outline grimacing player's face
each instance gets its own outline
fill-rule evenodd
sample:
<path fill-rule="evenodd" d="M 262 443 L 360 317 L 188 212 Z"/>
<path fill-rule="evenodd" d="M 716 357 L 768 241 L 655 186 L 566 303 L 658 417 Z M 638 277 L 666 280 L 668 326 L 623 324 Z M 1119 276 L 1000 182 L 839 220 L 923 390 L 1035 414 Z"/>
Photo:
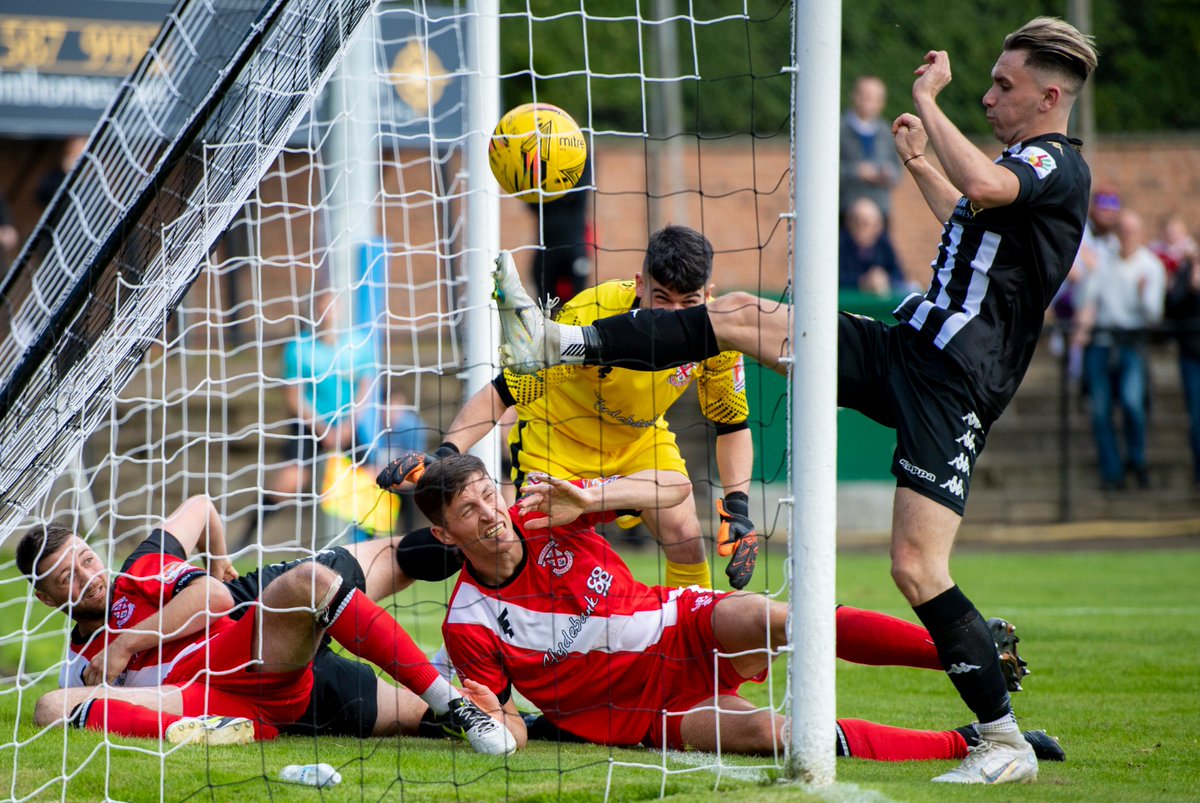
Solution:
<path fill-rule="evenodd" d="M 41 601 L 52 607 L 67 606 L 67 612 L 73 619 L 104 619 L 107 615 L 109 578 L 107 569 L 96 553 L 79 536 L 72 536 L 59 550 L 42 558 L 38 563 L 36 569 L 39 578 L 35 593 Z"/>
<path fill-rule="evenodd" d="M 992 85 L 982 98 L 988 122 L 992 125 L 995 138 L 1008 146 L 1046 131 L 1032 130 L 1037 124 L 1041 107 L 1046 98 L 1046 86 L 1035 71 L 1025 66 L 1027 54 L 1023 51 L 1005 51 L 997 61 L 992 71 Z"/>
<path fill-rule="evenodd" d="M 502 552 L 517 542 L 507 510 L 494 482 L 487 475 L 479 475 L 465 486 L 443 510 L 445 524 L 440 529 L 451 542 L 468 552 L 476 552 L 493 548 Z"/>
<path fill-rule="evenodd" d="M 641 302 L 642 307 L 649 308 L 674 311 L 706 303 L 706 293 L 704 288 L 688 293 L 684 293 L 668 288 L 654 280 L 647 270 L 637 274 L 636 285 L 636 293 Z"/>

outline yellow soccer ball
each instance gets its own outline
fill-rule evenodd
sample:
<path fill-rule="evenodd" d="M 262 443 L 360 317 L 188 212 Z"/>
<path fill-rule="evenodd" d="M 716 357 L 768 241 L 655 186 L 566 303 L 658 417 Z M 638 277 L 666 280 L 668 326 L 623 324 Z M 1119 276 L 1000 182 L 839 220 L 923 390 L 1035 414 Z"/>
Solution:
<path fill-rule="evenodd" d="M 554 200 L 576 185 L 583 172 L 587 157 L 586 141 L 576 122 L 562 109 L 549 103 L 523 104 L 505 113 L 495 128 L 489 147 L 489 161 L 493 174 L 504 191 L 528 203 Z"/>

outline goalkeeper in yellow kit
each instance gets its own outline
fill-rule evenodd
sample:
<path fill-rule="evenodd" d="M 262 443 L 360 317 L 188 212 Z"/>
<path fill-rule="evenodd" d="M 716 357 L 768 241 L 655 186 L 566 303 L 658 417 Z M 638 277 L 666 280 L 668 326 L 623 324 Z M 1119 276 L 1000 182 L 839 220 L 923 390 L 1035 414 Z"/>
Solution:
<path fill-rule="evenodd" d="M 703 414 L 716 426 L 716 459 L 725 496 L 716 503 L 722 522 L 717 541 L 720 554 L 733 556 L 726 571 L 734 588 L 744 588 L 752 575 L 757 552 L 757 535 L 748 514 L 748 494 L 753 458 L 742 354 L 726 351 L 703 362 L 650 373 L 622 369 L 562 365 L 529 376 L 503 370 L 490 385 L 474 395 L 455 418 L 444 441 L 432 455 L 408 455 L 393 462 L 379 477 L 380 485 L 391 489 L 416 480 L 429 460 L 470 448 L 493 427 L 508 407 L 517 406 L 518 420 L 508 435 L 514 482 L 518 489 L 533 472 L 568 480 L 599 478 L 653 471 L 658 486 L 690 484 L 684 459 L 663 415 L 694 381 Z M 642 271 L 631 281 L 612 281 L 587 289 L 565 305 L 558 316 L 562 323 L 588 325 L 597 319 L 643 309 L 679 309 L 705 304 L 713 257 L 712 245 L 703 235 L 687 227 L 669 226 L 650 236 Z M 679 505 L 638 511 L 666 554 L 668 586 L 712 585 L 693 495 Z M 431 567 L 429 579 L 436 579 L 439 569 Z"/>

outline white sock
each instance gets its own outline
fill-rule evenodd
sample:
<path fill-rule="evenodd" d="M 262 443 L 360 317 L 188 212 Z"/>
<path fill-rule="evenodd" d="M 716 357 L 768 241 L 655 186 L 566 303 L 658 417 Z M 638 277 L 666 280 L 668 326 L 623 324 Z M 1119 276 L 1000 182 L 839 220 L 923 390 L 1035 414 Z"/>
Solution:
<path fill-rule="evenodd" d="M 430 662 L 445 680 L 451 681 L 454 673 L 454 668 L 445 646 L 443 645 L 438 649 L 430 660 Z"/>
<path fill-rule="evenodd" d="M 559 324 L 547 321 L 545 332 L 547 352 L 552 355 L 557 354 L 560 362 L 564 364 L 583 364 L 585 354 L 583 332 L 582 327 Z"/>
<path fill-rule="evenodd" d="M 443 678 L 439 677 L 423 692 L 418 696 L 427 703 L 436 715 L 440 716 L 448 712 L 450 702 L 461 697 L 459 691 Z"/>
<path fill-rule="evenodd" d="M 981 737 L 987 740 L 1017 746 L 1021 746 L 1025 744 L 1014 714 L 1010 711 L 1007 715 L 995 721 L 986 723 L 978 723 L 976 727 Z"/>

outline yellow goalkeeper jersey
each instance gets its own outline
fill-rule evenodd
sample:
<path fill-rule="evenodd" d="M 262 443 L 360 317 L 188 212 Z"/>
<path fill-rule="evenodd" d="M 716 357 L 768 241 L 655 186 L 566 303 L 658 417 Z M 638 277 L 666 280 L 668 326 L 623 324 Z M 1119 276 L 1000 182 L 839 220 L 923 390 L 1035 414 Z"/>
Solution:
<path fill-rule="evenodd" d="M 502 377 L 521 420 L 552 427 L 556 439 L 566 437 L 588 449 L 612 452 L 654 442 L 653 429 L 668 427 L 663 415 L 694 380 L 703 414 L 722 429 L 737 429 L 745 425 L 748 414 L 743 357 L 739 352 L 724 352 L 706 361 L 655 372 L 643 372 L 619 368 L 560 365 L 529 376 L 505 371 Z M 567 303 L 556 317 L 564 324 L 587 325 L 599 318 L 630 312 L 637 301 L 635 281 L 613 281 L 587 289 Z"/>

